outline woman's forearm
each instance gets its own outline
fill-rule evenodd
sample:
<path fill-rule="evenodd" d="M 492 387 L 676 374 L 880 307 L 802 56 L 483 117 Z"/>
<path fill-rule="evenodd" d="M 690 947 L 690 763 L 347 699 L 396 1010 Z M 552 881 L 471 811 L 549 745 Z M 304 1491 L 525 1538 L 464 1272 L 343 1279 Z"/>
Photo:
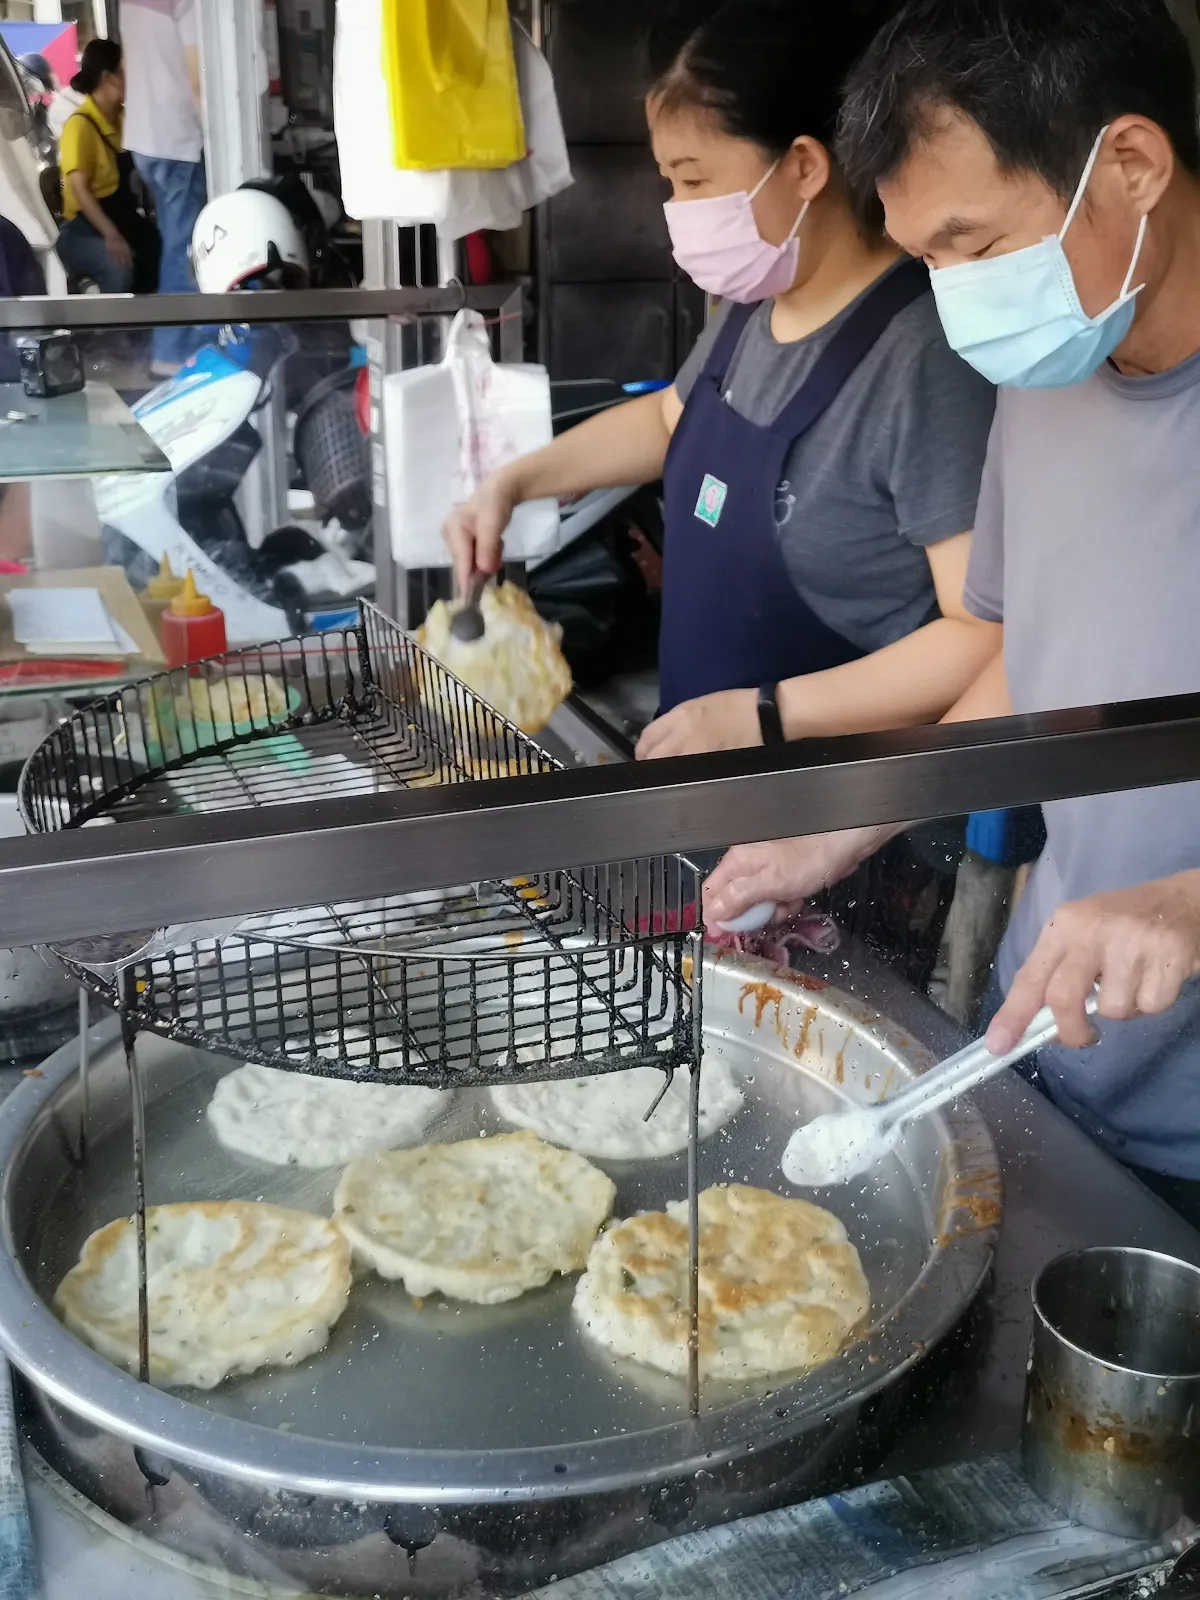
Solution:
<path fill-rule="evenodd" d="M 71 172 L 68 177 L 79 211 L 98 233 L 105 237 L 113 230 L 114 226 L 93 193 L 89 180 L 83 172 L 77 170 Z"/>
<path fill-rule="evenodd" d="M 663 414 L 663 397 L 660 391 L 612 407 L 561 434 L 548 446 L 505 467 L 498 475 L 517 501 L 566 497 L 605 487 L 651 483 L 661 476 L 670 437 Z"/>
<path fill-rule="evenodd" d="M 941 719 L 945 723 L 973 721 L 1012 716 L 1013 710 L 1005 675 L 1003 651 L 999 651 Z"/>
<path fill-rule="evenodd" d="M 935 722 L 947 715 L 1000 653 L 1002 632 L 998 624 L 942 616 L 900 640 L 849 664 L 785 681 L 778 687 L 778 701 L 785 734 L 789 739 L 879 731 Z"/>

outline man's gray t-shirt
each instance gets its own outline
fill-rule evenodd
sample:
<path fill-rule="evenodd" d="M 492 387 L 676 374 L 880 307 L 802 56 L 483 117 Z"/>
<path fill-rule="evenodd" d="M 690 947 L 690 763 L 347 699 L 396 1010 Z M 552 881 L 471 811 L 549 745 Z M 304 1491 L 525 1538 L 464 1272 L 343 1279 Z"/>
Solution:
<path fill-rule="evenodd" d="M 786 565 L 799 593 L 821 620 L 867 653 L 912 633 L 939 613 L 925 547 L 971 529 L 994 404 L 995 390 L 948 348 L 931 295 L 926 295 L 897 314 L 824 414 L 790 450 L 775 500 L 778 537 Z M 855 301 L 816 333 L 795 342 L 779 343 L 770 332 L 772 301 L 755 309 L 734 351 L 723 386 L 737 412 L 760 426 L 772 423 L 801 388 L 833 334 L 859 302 Z M 723 307 L 699 340 L 676 379 L 677 393 L 686 401 L 727 312 Z"/>
<path fill-rule="evenodd" d="M 1014 711 L 1022 713 L 1200 691 L 1200 359 L 1199 354 L 1162 375 L 1127 379 L 1108 364 L 1083 385 L 1053 390 L 1001 390 L 984 476 L 966 588 L 967 605 L 979 617 L 1004 622 L 1006 674 Z M 1102 1042 L 1085 1051 L 1054 1050 L 1039 1055 L 1050 1093 L 1122 1159 L 1181 1177 L 1200 1178 L 1200 995 L 1193 985 L 1165 1016 L 1104 1024 Z M 1006 989 L 1049 916 L 1064 902 L 1200 867 L 1200 783 L 1053 802 L 1045 806 L 1048 842 L 1019 903 L 997 961 L 997 975 Z"/>

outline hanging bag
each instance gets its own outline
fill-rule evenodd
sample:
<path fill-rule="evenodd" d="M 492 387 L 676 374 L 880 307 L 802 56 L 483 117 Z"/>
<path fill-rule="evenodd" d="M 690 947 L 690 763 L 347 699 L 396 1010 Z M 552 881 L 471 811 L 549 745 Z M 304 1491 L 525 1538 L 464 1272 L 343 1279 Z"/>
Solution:
<path fill-rule="evenodd" d="M 389 95 L 393 158 L 397 167 L 422 170 L 505 167 L 525 155 L 525 140 L 506 0 L 382 0 L 383 64 Z"/>
<path fill-rule="evenodd" d="M 495 364 L 484 319 L 476 312 L 462 311 L 454 318 L 441 362 L 389 375 L 383 383 L 388 453 L 388 494 L 393 556 L 405 567 L 416 568 L 449 565 L 449 553 L 441 537 L 441 527 L 454 505 L 470 497 L 486 476 L 519 457 L 550 444 L 552 435 L 549 377 L 544 367 L 530 364 Z M 554 498 L 526 502 L 516 508 L 504 540 L 507 559 L 530 560 L 551 554 L 558 544 L 559 510 Z"/>

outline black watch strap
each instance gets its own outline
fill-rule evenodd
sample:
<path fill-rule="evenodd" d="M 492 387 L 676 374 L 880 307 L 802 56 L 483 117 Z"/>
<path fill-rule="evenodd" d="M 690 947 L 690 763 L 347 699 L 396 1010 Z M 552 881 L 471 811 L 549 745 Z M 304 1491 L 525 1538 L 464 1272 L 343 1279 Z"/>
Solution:
<path fill-rule="evenodd" d="M 777 686 L 773 684 L 765 684 L 759 688 L 757 699 L 758 719 L 764 746 L 779 745 L 786 741 L 777 699 Z"/>

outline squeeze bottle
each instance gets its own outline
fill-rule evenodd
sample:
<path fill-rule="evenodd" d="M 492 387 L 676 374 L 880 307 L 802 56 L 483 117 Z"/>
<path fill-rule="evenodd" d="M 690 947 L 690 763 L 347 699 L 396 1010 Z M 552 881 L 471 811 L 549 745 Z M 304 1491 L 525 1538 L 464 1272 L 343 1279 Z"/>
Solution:
<path fill-rule="evenodd" d="M 224 613 L 212 604 L 208 596 L 198 593 L 192 571 L 188 569 L 180 593 L 170 601 L 162 617 L 162 643 L 168 666 L 174 668 L 221 654 L 227 649 Z"/>

